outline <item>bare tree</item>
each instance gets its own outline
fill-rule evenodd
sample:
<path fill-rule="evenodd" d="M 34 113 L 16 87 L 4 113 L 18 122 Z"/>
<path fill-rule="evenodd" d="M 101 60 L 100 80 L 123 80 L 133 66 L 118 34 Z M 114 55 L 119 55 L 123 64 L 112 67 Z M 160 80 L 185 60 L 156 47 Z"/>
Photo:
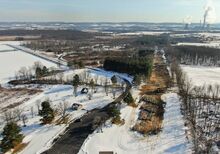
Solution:
<path fill-rule="evenodd" d="M 22 116 L 23 109 L 22 109 L 18 107 L 14 110 L 15 117 L 16 116 L 20 122 L 21 118 L 22 120 L 21 114 Z"/>
<path fill-rule="evenodd" d="M 57 74 L 58 78 L 58 80 L 62 83 L 63 83 L 64 77 L 64 73 L 62 72 Z"/>
<path fill-rule="evenodd" d="M 26 115 L 24 114 L 22 114 L 21 117 L 23 124 L 24 127 L 26 127 L 26 124 L 28 119 Z"/>
<path fill-rule="evenodd" d="M 97 75 L 95 75 L 94 80 L 95 85 L 97 85 L 98 84 L 99 76 Z"/>
<path fill-rule="evenodd" d="M 18 76 L 22 79 L 27 79 L 28 75 L 28 69 L 25 67 L 21 67 L 19 71 L 18 72 Z"/>
<path fill-rule="evenodd" d="M 106 96 L 108 96 L 109 88 L 108 82 L 108 78 L 106 77 L 104 85 Z"/>
<path fill-rule="evenodd" d="M 69 107 L 69 105 L 68 107 L 69 103 L 65 101 L 64 101 L 60 103 L 58 107 L 58 110 L 60 114 L 62 117 L 63 118 L 67 117 L 66 116 L 66 112 Z"/>
<path fill-rule="evenodd" d="M 43 66 L 41 62 L 37 61 L 38 62 L 34 62 L 34 64 L 32 68 L 34 72 L 36 69 L 37 68 L 42 68 Z"/>
<path fill-rule="evenodd" d="M 90 71 L 86 71 L 85 74 L 85 82 L 88 83 L 90 79 Z"/>
<path fill-rule="evenodd" d="M 117 98 L 116 97 L 116 89 L 113 85 L 112 87 L 112 91 L 113 99 Z"/>
<path fill-rule="evenodd" d="M 40 112 L 41 102 L 42 101 L 38 100 L 37 99 L 36 104 L 38 112 L 38 116 Z"/>
<path fill-rule="evenodd" d="M 34 108 L 33 105 L 30 109 L 32 118 L 34 118 Z"/>
<path fill-rule="evenodd" d="M 90 91 L 87 95 L 88 99 L 91 100 L 93 96 L 93 93 L 91 92 Z"/>
<path fill-rule="evenodd" d="M 12 111 L 10 110 L 6 112 L 4 112 L 3 118 L 6 122 L 7 123 L 8 123 L 15 120 L 15 118 Z"/>

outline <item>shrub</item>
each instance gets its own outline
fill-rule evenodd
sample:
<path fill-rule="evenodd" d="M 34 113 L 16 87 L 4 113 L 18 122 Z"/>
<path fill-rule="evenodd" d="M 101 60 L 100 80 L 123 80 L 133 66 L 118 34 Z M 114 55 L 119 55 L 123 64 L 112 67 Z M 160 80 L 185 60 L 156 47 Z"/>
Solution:
<path fill-rule="evenodd" d="M 134 103 L 134 100 L 130 92 L 128 92 L 127 96 L 123 99 L 124 101 L 125 102 L 129 105 Z"/>

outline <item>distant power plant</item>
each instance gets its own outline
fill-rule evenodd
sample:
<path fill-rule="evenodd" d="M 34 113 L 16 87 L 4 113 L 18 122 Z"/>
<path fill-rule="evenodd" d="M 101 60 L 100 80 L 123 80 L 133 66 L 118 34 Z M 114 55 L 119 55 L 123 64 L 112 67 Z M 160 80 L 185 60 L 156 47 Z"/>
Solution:
<path fill-rule="evenodd" d="M 205 6 L 204 7 L 205 12 L 204 13 L 202 21 L 201 19 L 200 22 L 199 28 L 198 26 L 197 29 L 204 30 L 208 30 L 210 29 L 210 25 L 214 23 L 215 23 L 216 19 L 216 13 L 214 5 L 212 0 L 207 0 L 207 2 Z M 185 25 L 184 29 L 187 30 L 189 29 L 192 22 L 192 16 L 187 16 L 183 21 Z"/>

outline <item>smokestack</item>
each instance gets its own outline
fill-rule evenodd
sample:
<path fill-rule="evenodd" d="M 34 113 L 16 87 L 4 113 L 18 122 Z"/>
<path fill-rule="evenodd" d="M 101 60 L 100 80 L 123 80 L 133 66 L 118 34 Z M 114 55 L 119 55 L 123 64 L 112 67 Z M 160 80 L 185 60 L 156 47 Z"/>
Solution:
<path fill-rule="evenodd" d="M 205 7 L 204 6 L 205 10 L 204 17 L 203 25 L 203 29 L 208 28 L 209 28 L 210 24 L 213 24 L 215 22 L 216 18 L 215 8 L 212 0 L 207 0 L 207 3 Z"/>

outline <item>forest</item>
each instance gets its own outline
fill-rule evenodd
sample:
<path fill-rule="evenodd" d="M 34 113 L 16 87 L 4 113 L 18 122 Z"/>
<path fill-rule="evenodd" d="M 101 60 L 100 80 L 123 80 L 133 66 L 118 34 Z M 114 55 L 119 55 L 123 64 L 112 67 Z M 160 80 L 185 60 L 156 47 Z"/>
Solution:
<path fill-rule="evenodd" d="M 21 36 L 19 37 L 26 36 L 41 36 L 42 39 L 49 39 L 66 40 L 75 40 L 79 39 L 92 38 L 94 35 L 90 33 L 83 32 L 75 30 L 19 30 L 15 29 L 17 30 L 0 30 L 0 35 L 3 36 Z"/>
<path fill-rule="evenodd" d="M 127 73 L 131 75 L 135 75 L 139 74 L 149 76 L 151 72 L 152 68 L 152 59 L 146 57 L 140 58 L 141 57 L 137 57 L 133 58 L 106 58 L 104 62 L 104 69 L 110 71 L 114 71 L 123 73 Z"/>
<path fill-rule="evenodd" d="M 165 34 L 161 34 L 163 35 L 156 36 L 146 35 L 141 37 L 136 40 L 136 44 L 141 45 L 155 46 L 166 45 L 169 43 L 169 35 Z"/>

